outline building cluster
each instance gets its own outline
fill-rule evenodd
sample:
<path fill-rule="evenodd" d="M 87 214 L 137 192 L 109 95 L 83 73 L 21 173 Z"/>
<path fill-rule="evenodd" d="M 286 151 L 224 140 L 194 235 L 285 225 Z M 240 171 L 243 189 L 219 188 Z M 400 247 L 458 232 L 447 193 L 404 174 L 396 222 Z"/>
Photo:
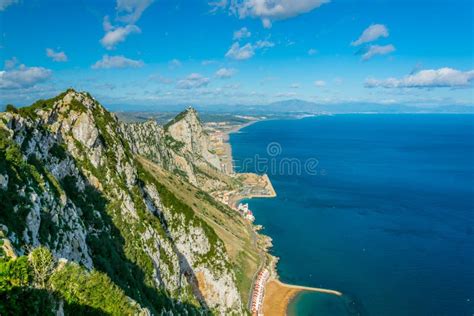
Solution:
<path fill-rule="evenodd" d="M 242 216 L 251 222 L 252 222 L 256 219 L 255 218 L 251 210 L 249 209 L 248 204 L 249 203 L 242 204 L 244 203 L 239 203 L 237 210 L 238 211 L 242 214 Z"/>
<path fill-rule="evenodd" d="M 231 203 L 231 199 L 232 195 L 236 193 L 235 191 L 217 191 L 210 194 L 217 200 L 228 206 L 232 207 Z"/>
<path fill-rule="evenodd" d="M 263 303 L 265 286 L 267 281 L 269 277 L 269 272 L 267 269 L 263 269 L 258 273 L 254 288 L 253 290 L 251 304 L 251 311 L 252 315 L 262 315 L 261 310 Z"/>
<path fill-rule="evenodd" d="M 255 219 L 253 213 L 249 208 L 248 203 L 242 204 L 244 203 L 239 203 L 239 204 L 236 208 L 234 204 L 233 206 L 233 201 L 232 197 L 238 193 L 235 191 L 222 191 L 218 192 L 214 192 L 210 194 L 217 200 L 230 207 L 236 211 L 246 219 L 252 223 Z"/>

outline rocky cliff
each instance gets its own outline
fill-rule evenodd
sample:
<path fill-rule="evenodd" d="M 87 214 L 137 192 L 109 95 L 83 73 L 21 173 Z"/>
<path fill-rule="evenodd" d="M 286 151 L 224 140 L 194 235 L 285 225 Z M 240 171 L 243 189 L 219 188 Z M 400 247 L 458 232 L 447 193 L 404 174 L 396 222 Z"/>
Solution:
<path fill-rule="evenodd" d="M 103 272 L 132 299 L 153 314 L 160 314 L 167 311 L 178 313 L 192 313 L 243 314 L 243 304 L 236 285 L 236 279 L 224 244 L 212 228 L 185 203 L 169 190 L 136 159 L 136 152 L 162 164 L 171 170 L 177 169 L 185 173 L 191 183 L 198 184 L 199 180 L 193 168 L 204 165 L 219 170 L 220 162 L 209 150 L 195 111 L 189 110 L 163 128 L 148 122 L 145 128 L 120 124 L 114 115 L 108 112 L 89 94 L 69 90 L 53 99 L 38 102 L 29 107 L 18 109 L 10 107 L 7 112 L 0 114 L 0 229 L 19 254 L 26 254 L 28 247 L 43 245 L 49 248 L 56 257 L 76 262 L 90 270 L 95 269 Z M 155 141 L 156 147 L 149 147 Z"/>
<path fill-rule="evenodd" d="M 213 191 L 219 189 L 228 188 L 231 180 L 227 175 L 222 172 L 222 164 L 219 158 L 213 151 L 211 147 L 209 137 L 204 130 L 203 126 L 195 109 L 189 107 L 164 126 L 160 126 L 154 121 L 150 121 L 143 123 L 122 123 L 122 127 L 127 141 L 131 144 L 131 148 L 133 152 L 146 158 L 156 163 L 171 172 L 181 177 L 196 186 L 203 188 L 207 191 Z"/>

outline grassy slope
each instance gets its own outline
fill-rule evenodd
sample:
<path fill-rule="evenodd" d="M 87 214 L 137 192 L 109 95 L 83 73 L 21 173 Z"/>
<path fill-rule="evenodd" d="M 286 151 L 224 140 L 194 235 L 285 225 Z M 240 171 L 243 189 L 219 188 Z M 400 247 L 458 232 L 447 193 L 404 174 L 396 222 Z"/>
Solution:
<path fill-rule="evenodd" d="M 139 158 L 139 160 L 145 168 L 182 201 L 191 207 L 197 215 L 213 228 L 217 234 L 223 241 L 237 277 L 237 285 L 242 298 L 243 302 L 247 302 L 251 288 L 253 276 L 261 264 L 261 251 L 257 247 L 254 233 L 250 224 L 247 222 L 233 210 L 219 202 L 217 202 L 210 196 L 192 185 L 181 180 L 176 176 L 144 158 Z"/>

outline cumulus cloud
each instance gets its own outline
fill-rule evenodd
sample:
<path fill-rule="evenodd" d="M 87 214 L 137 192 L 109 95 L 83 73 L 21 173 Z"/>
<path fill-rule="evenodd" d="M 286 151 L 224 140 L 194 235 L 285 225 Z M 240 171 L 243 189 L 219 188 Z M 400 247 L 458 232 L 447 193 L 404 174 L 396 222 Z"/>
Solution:
<path fill-rule="evenodd" d="M 241 19 L 249 17 L 257 18 L 261 19 L 262 23 L 265 28 L 270 28 L 272 25 L 272 21 L 291 18 L 311 11 L 330 1 L 328 0 L 235 0 L 230 2 L 230 6 L 227 6 L 227 1 L 222 1 L 212 4 L 215 8 L 229 8 L 230 12 L 236 15 Z"/>
<path fill-rule="evenodd" d="M 251 32 L 245 27 L 242 27 L 242 28 L 236 31 L 234 31 L 233 35 L 233 39 L 235 40 L 239 40 L 245 38 L 247 38 L 251 36 Z"/>
<path fill-rule="evenodd" d="M 378 45 L 370 45 L 366 52 L 362 55 L 362 59 L 366 61 L 377 55 L 385 55 L 395 51 L 395 47 L 391 44 L 382 46 Z"/>
<path fill-rule="evenodd" d="M 201 75 L 202 74 L 196 73 L 192 73 L 185 78 L 178 81 L 176 87 L 178 89 L 193 89 L 205 87 L 210 83 L 210 79 Z"/>
<path fill-rule="evenodd" d="M 290 85 L 290 88 L 295 89 L 299 89 L 300 87 L 301 86 L 297 83 L 294 83 Z"/>
<path fill-rule="evenodd" d="M 236 73 L 236 69 L 228 68 L 220 68 L 215 74 L 216 77 L 222 79 L 226 79 L 230 78 Z"/>
<path fill-rule="evenodd" d="M 92 67 L 94 69 L 99 69 L 122 68 L 136 68 L 141 67 L 144 65 L 143 61 L 130 59 L 120 55 L 116 56 L 114 56 L 104 55 L 101 60 L 97 61 Z"/>
<path fill-rule="evenodd" d="M 141 30 L 135 25 L 128 25 L 121 27 L 116 27 L 111 24 L 108 15 L 104 19 L 103 26 L 105 33 L 104 37 L 99 41 L 105 48 L 109 50 L 114 49 L 117 44 L 121 42 L 125 41 L 128 35 L 135 33 L 141 33 Z"/>
<path fill-rule="evenodd" d="M 125 23 L 132 24 L 136 23 L 140 18 L 143 13 L 153 2 L 153 0 L 117 0 L 116 10 L 119 15 L 117 19 Z"/>
<path fill-rule="evenodd" d="M 47 48 L 46 51 L 46 55 L 56 62 L 65 62 L 69 59 L 68 58 L 64 51 L 57 52 L 50 48 Z"/>
<path fill-rule="evenodd" d="M 227 52 L 225 56 L 232 59 L 239 60 L 245 60 L 250 58 L 254 56 L 256 50 L 266 48 L 274 47 L 275 45 L 274 43 L 266 40 L 260 40 L 254 44 L 248 43 L 241 47 L 238 42 L 234 42 L 230 48 Z"/>
<path fill-rule="evenodd" d="M 365 87 L 372 88 L 376 87 L 393 88 L 425 88 L 448 87 L 468 87 L 474 79 L 474 70 L 466 71 L 462 71 L 446 67 L 445 68 L 422 70 L 399 79 L 395 78 L 390 78 L 381 80 L 375 79 L 367 79 L 365 82 Z"/>
<path fill-rule="evenodd" d="M 318 50 L 312 48 L 308 50 L 308 55 L 311 56 L 312 56 L 318 53 Z"/>
<path fill-rule="evenodd" d="M 3 11 L 8 7 L 13 4 L 19 3 L 18 2 L 18 0 L 0 0 L 0 11 Z"/>
<path fill-rule="evenodd" d="M 28 67 L 24 65 L 20 65 L 17 67 L 13 67 L 6 70 L 0 71 L 0 89 L 19 89 L 28 88 L 32 87 L 49 79 L 52 75 L 52 71 L 48 69 L 41 67 Z"/>
<path fill-rule="evenodd" d="M 243 46 L 241 46 L 238 42 L 234 42 L 236 43 L 233 43 L 229 50 L 227 52 L 225 56 L 232 59 L 241 60 L 245 60 L 250 58 L 254 56 L 255 53 L 252 44 L 248 43 Z"/>
<path fill-rule="evenodd" d="M 352 42 L 351 45 L 354 46 L 358 46 L 362 44 L 374 41 L 381 37 L 388 37 L 389 35 L 388 29 L 387 29 L 385 25 L 379 24 L 373 24 L 363 31 L 363 32 L 357 40 Z"/>
<path fill-rule="evenodd" d="M 322 87 L 326 86 L 326 82 L 322 80 L 318 80 L 314 82 L 314 85 L 317 87 Z"/>
<path fill-rule="evenodd" d="M 152 4 L 154 0 L 117 0 L 116 9 L 116 21 L 118 25 L 112 25 L 108 16 L 105 16 L 103 22 L 103 27 L 105 34 L 100 42 L 107 50 L 114 49 L 117 44 L 124 41 L 130 34 L 141 33 L 141 29 L 137 26 L 135 24 L 140 18 L 144 11 Z"/>

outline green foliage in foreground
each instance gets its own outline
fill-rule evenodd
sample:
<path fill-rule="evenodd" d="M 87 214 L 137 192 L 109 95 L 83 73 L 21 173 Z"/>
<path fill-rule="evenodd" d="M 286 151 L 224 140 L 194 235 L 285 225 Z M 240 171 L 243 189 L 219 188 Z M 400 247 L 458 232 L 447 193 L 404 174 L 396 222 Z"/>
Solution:
<path fill-rule="evenodd" d="M 89 272 L 84 268 L 74 263 L 63 263 L 57 264 L 53 257 L 47 248 L 41 247 L 34 250 L 28 257 L 24 256 L 16 258 L 0 258 L 0 315 L 53 315 L 58 306 L 60 301 L 63 301 L 64 313 L 70 315 L 106 315 L 129 315 L 136 314 L 140 311 L 138 306 L 132 303 L 122 290 L 112 282 L 108 276 L 103 273 L 94 270 Z"/>

